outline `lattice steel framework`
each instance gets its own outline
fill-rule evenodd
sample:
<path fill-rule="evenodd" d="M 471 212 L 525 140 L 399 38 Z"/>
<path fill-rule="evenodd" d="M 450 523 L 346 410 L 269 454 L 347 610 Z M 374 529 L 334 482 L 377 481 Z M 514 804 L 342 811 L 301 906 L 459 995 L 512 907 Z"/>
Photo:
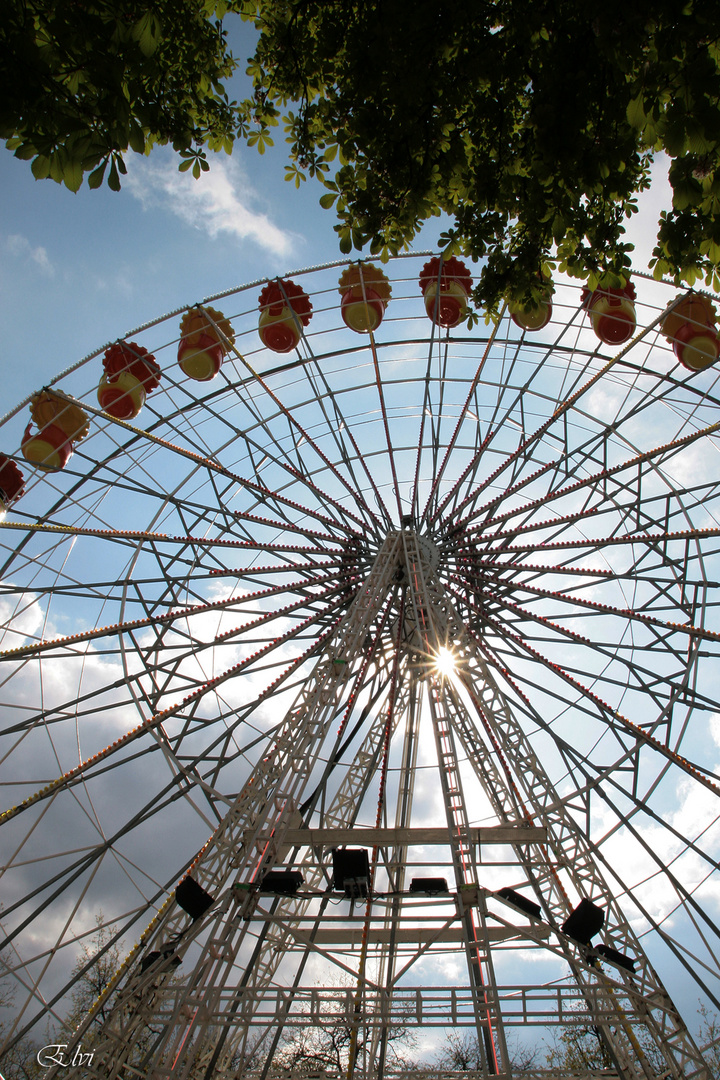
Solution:
<path fill-rule="evenodd" d="M 400 1034 L 415 1031 L 426 1061 L 450 1026 L 477 1036 L 479 1076 L 513 1076 L 513 1031 L 529 1028 L 536 1043 L 575 1024 L 593 1027 L 609 1077 L 644 1080 L 712 1075 L 681 1014 L 699 998 L 720 1011 L 718 948 L 718 598 L 718 390 L 715 370 L 692 375 L 677 365 L 657 325 L 675 293 L 665 285 L 639 282 L 638 332 L 622 350 L 598 346 L 573 286 L 557 286 L 554 321 L 532 338 L 508 321 L 438 332 L 424 312 L 416 281 L 421 262 L 412 257 L 391 262 L 393 299 L 376 334 L 355 335 L 339 321 L 336 265 L 298 274 L 316 309 L 296 352 L 281 358 L 257 341 L 257 282 L 212 299 L 232 321 L 236 346 L 214 382 L 191 383 L 174 363 L 178 312 L 134 332 L 162 366 L 162 383 L 133 425 L 107 418 L 94 403 L 98 356 L 89 357 L 54 381 L 54 391 L 80 399 L 93 428 L 62 473 L 27 473 L 28 490 L 2 523 L 2 779 L 15 796 L 2 817 L 6 986 L 15 985 L 13 1019 L 4 1026 L 8 1055 L 41 1031 L 85 1056 L 82 1066 L 49 1068 L 46 1075 L 120 1078 L 276 1077 L 297 1031 L 342 1031 L 344 1076 L 405 1076 Z M 122 962 L 85 1021 L 68 1033 L 62 1022 L 97 962 L 97 944 Z M 6 453 L 18 445 L 25 416 L 17 410 L 0 427 Z M 367 852 L 343 884 L 337 853 Z M 547 1073 L 540 1057 L 526 1077 L 572 1075 L 560 1066 Z"/>

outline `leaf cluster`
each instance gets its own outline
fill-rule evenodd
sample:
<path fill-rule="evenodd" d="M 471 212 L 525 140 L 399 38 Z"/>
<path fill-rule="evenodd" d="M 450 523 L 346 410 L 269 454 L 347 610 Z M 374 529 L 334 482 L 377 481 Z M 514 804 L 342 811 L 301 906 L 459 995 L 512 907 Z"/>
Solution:
<path fill-rule="evenodd" d="M 561 1028 L 546 1056 L 547 1064 L 550 1068 L 584 1076 L 590 1070 L 611 1070 L 613 1066 L 612 1057 L 602 1035 L 601 1028 L 580 1022 Z M 662 1052 L 644 1027 L 633 1028 L 633 1037 L 637 1046 L 652 1070 L 660 1075 L 666 1067 Z"/>
<path fill-rule="evenodd" d="M 203 148 L 231 150 L 236 130 L 236 110 L 222 83 L 236 68 L 221 23 L 212 17 L 217 5 L 197 0 L 50 0 L 5 0 L 0 28 L 0 46 L 4 59 L 0 85 L 0 135 L 17 157 L 31 161 L 35 178 L 50 178 L 76 192 L 87 172 L 89 187 L 99 187 L 106 176 L 110 188 L 119 190 L 125 152 L 148 153 L 154 144 L 171 144 L 185 159 L 180 168 L 192 168 L 196 176 L 208 166 Z"/>
<path fill-rule="evenodd" d="M 456 1072 L 481 1072 L 486 1068 L 485 1055 L 481 1050 L 477 1034 L 473 1031 L 454 1030 L 449 1032 L 439 1049 L 434 1062 L 436 1068 Z M 537 1063 L 537 1050 L 522 1044 L 515 1038 L 509 1038 L 508 1043 L 508 1050 L 512 1075 L 519 1076 L 535 1067 Z"/>
<path fill-rule="evenodd" d="M 295 1077 L 316 1077 L 320 1075 L 340 1080 L 347 1075 L 350 1050 L 353 1039 L 353 1026 L 345 1012 L 338 1011 L 337 1019 L 318 1027 L 310 1022 L 302 1026 L 289 1029 L 282 1038 L 279 1049 L 273 1060 L 273 1069 L 280 1075 L 289 1075 Z M 389 1025 L 386 1032 L 386 1049 L 393 1068 L 416 1069 L 416 1064 L 408 1055 L 415 1045 L 416 1035 L 412 1028 L 400 1022 Z M 362 1060 L 366 1042 L 372 1033 L 360 1024 L 356 1047 L 357 1059 Z M 349 987 L 352 982 L 343 974 L 337 980 L 337 985 Z"/>
<path fill-rule="evenodd" d="M 505 295 L 528 303 L 542 294 L 542 275 L 557 267 L 594 285 L 607 272 L 624 279 L 631 261 L 624 225 L 637 208 L 636 196 L 648 186 L 653 156 L 663 149 L 672 159 L 673 203 L 660 222 L 654 270 L 693 283 L 700 275 L 716 284 L 720 251 L 720 53 L 720 9 L 691 0 L 608 0 L 590 9 L 571 0 L 477 0 L 471 5 L 455 0 L 419 0 L 409 7 L 403 0 L 260 0 L 254 5 L 259 41 L 248 71 L 254 81 L 253 123 L 266 132 L 282 110 L 291 157 L 287 178 L 296 184 L 315 175 L 327 189 L 320 204 L 335 208 L 340 248 L 345 252 L 366 247 L 382 258 L 408 247 L 426 220 L 444 214 L 452 220 L 442 239 L 448 252 L 485 260 L 475 300 L 493 311 Z"/>
<path fill-rule="evenodd" d="M 701 1045 L 708 1044 L 704 1050 L 704 1058 L 711 1071 L 711 1075 L 720 1076 L 720 1020 L 716 1014 L 710 1013 L 706 1006 L 701 1004 L 699 1010 L 701 1021 L 698 1041 Z"/>
<path fill-rule="evenodd" d="M 492 315 L 504 297 L 527 304 L 540 300 L 556 267 L 595 286 L 603 278 L 626 279 L 632 249 L 624 232 L 660 150 L 669 156 L 672 203 L 661 214 L 652 264 L 655 275 L 720 288 L 720 7 L 695 0 L 606 0 L 590 9 L 571 0 L 476 0 L 471 4 L 452 0 L 288 0 L 5 0 L 0 36 L 5 62 L 0 79 L 0 134 L 17 156 L 32 161 L 33 172 L 77 190 L 86 172 L 90 186 L 119 188 L 127 150 L 147 154 L 154 144 L 171 144 L 196 177 L 209 167 L 205 149 L 231 151 L 237 137 L 264 154 L 281 123 L 290 150 L 286 178 L 297 186 L 314 176 L 325 188 L 320 205 L 335 210 L 340 251 L 368 248 L 383 259 L 408 247 L 429 218 L 444 215 L 449 223 L 440 240 L 447 252 L 484 260 L 474 300 Z M 236 68 L 222 20 L 234 15 L 254 24 L 258 42 L 248 67 L 254 93 L 241 102 L 230 101 L 224 83 Z"/>

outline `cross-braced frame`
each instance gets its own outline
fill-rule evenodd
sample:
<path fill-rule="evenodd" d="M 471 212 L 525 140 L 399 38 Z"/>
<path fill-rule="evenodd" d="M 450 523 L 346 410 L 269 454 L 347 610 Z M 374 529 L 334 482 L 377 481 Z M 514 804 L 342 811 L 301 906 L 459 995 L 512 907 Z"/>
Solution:
<path fill-rule="evenodd" d="M 311 1067 L 295 1054 L 301 1031 L 335 1034 L 338 1069 L 349 1077 L 402 1076 L 414 1057 L 429 1063 L 450 1027 L 466 1028 L 476 1041 L 479 1074 L 511 1077 L 516 1032 L 540 1041 L 574 1025 L 593 1028 L 607 1075 L 637 1080 L 711 1075 L 681 1013 L 698 997 L 718 1008 L 717 916 L 718 788 L 711 754 L 716 709 L 718 518 L 716 375 L 681 371 L 657 328 L 673 291 L 647 283 L 636 334 L 626 347 L 600 351 L 573 288 L 559 289 L 555 320 L 533 340 L 504 319 L 496 328 L 434 328 L 415 295 L 417 266 L 409 258 L 392 263 L 393 301 L 377 333 L 359 336 L 340 328 L 329 267 L 303 276 L 320 328 L 304 330 L 296 353 L 281 359 L 257 345 L 250 287 L 228 294 L 236 342 L 215 381 L 191 385 L 171 363 L 172 319 L 142 331 L 163 369 L 164 388 L 149 399 L 138 426 L 105 418 L 86 391 L 93 358 L 58 380 L 56 392 L 81 399 L 95 427 L 63 473 L 39 475 L 1 527 L 5 548 L 0 594 L 5 613 L 3 762 L 20 795 L 3 816 L 6 978 L 16 986 L 8 1048 L 46 1029 L 85 1058 L 78 1075 L 104 1077 L 264 1078 Z M 97 949 L 96 915 L 103 950 L 119 957 L 118 970 L 84 1021 L 63 1029 L 73 995 L 87 983 L 78 948 Z M 527 1076 L 544 1075 L 541 1056 Z"/>

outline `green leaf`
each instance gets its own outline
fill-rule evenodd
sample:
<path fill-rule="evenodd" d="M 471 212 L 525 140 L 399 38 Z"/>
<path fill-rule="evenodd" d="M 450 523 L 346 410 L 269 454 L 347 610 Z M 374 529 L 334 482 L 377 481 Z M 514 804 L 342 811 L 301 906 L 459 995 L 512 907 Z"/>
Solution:
<path fill-rule="evenodd" d="M 319 202 L 320 206 L 324 209 L 331 209 L 333 206 L 337 198 L 337 195 L 333 193 L 327 193 L 320 198 Z"/>
<path fill-rule="evenodd" d="M 88 176 L 88 188 L 93 189 L 99 188 L 102 185 L 108 161 L 106 160 Z"/>
<path fill-rule="evenodd" d="M 50 159 L 44 156 L 39 155 L 32 161 L 31 168 L 32 172 L 36 179 L 44 179 L 49 177 L 50 171 Z"/>
<path fill-rule="evenodd" d="M 181 162 L 178 167 L 180 172 L 184 172 L 190 169 L 193 165 L 193 158 L 189 158 L 182 161 Z"/>
<path fill-rule="evenodd" d="M 49 176 L 57 183 L 63 183 L 63 173 L 64 165 L 67 160 L 67 153 L 62 146 L 50 155 L 49 164 Z"/>
<path fill-rule="evenodd" d="M 303 173 L 302 175 L 295 164 L 285 167 L 285 181 L 294 182 L 295 187 L 299 189 L 301 181 L 307 180 Z"/>
<path fill-rule="evenodd" d="M 676 121 L 668 125 L 662 139 L 663 145 L 668 154 L 672 157 L 677 157 L 681 155 L 685 152 L 686 144 L 686 138 L 685 127 L 681 121 Z"/>
<path fill-rule="evenodd" d="M 17 148 L 15 150 L 14 156 L 21 160 L 31 160 L 36 156 L 37 152 L 36 148 L 32 144 L 22 143 L 20 139 L 16 140 L 9 140 L 7 144 L 8 149 L 13 149 L 10 145 L 11 141 L 16 144 Z"/>
<path fill-rule="evenodd" d="M 640 129 L 644 128 L 646 121 L 646 115 L 644 109 L 644 104 L 642 94 L 629 102 L 626 111 L 626 117 L 628 122 L 633 128 Z"/>
<path fill-rule="evenodd" d="M 131 122 L 128 134 L 128 140 L 130 148 L 137 153 L 145 153 L 145 137 L 142 129 L 138 124 Z"/>
<path fill-rule="evenodd" d="M 131 32 L 131 36 L 138 44 L 141 51 L 147 58 L 155 53 L 162 38 L 161 22 L 153 12 L 147 12 L 134 25 Z"/>
<path fill-rule="evenodd" d="M 108 180 L 108 185 L 111 190 L 116 191 L 120 191 L 121 187 L 117 166 L 115 160 L 113 160 Z"/>
<path fill-rule="evenodd" d="M 66 187 L 75 193 L 78 191 L 82 183 L 83 175 L 82 163 L 76 159 L 70 159 L 65 164 L 63 168 L 63 181 Z"/>
<path fill-rule="evenodd" d="M 694 205 L 700 199 L 700 192 L 696 188 L 692 181 L 687 181 L 683 182 L 679 181 L 673 188 L 673 193 L 672 202 L 674 209 L 682 211 Z"/>
<path fill-rule="evenodd" d="M 566 224 L 562 215 L 558 213 L 554 216 L 551 228 L 553 238 L 557 241 L 561 240 L 564 236 L 566 232 Z"/>

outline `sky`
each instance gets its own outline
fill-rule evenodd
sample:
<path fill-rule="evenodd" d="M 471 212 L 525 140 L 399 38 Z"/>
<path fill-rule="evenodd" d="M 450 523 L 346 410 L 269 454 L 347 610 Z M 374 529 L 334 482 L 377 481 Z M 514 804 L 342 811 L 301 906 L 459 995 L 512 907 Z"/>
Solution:
<path fill-rule="evenodd" d="M 130 155 L 122 191 L 80 189 L 77 195 L 51 181 L 35 181 L 26 162 L 17 161 L 5 150 L 0 157 L 0 183 L 3 194 L 0 219 L 2 363 L 5 374 L 5 404 L 9 407 L 75 360 L 154 317 L 240 283 L 339 257 L 330 214 L 320 209 L 316 190 L 297 190 L 283 180 L 281 152 L 260 157 L 254 151 L 241 148 L 231 157 L 220 154 L 199 181 L 177 171 L 178 160 L 171 150 L 159 148 L 148 158 Z"/>
<path fill-rule="evenodd" d="M 212 169 L 197 182 L 189 173 L 178 173 L 179 160 L 170 148 L 156 148 L 150 157 L 127 153 L 128 173 L 118 194 L 105 187 L 91 192 L 85 181 L 76 195 L 52 181 L 34 181 L 28 162 L 18 161 L 5 149 L 0 156 L 0 328 L 0 362 L 6 379 L 0 416 L 53 375 L 101 345 L 162 314 L 244 282 L 339 257 L 331 216 L 317 205 L 320 192 L 307 182 L 299 191 L 284 180 L 284 148 L 270 149 L 264 157 L 237 144 L 233 155 L 212 155 Z M 253 50 L 248 27 L 232 18 L 230 29 L 233 52 L 242 59 Z M 245 93 L 249 84 L 243 60 L 228 87 L 232 97 Z"/>
<path fill-rule="evenodd" d="M 177 170 L 178 158 L 170 151 L 160 147 L 148 159 L 129 154 L 127 175 L 118 194 L 105 187 L 91 192 L 85 183 L 76 195 L 49 180 L 35 181 L 27 162 L 18 161 L 7 151 L 0 153 L 0 366 L 3 376 L 1 416 L 74 362 L 150 320 L 237 285 L 340 258 L 332 213 L 317 205 L 322 189 L 312 180 L 297 189 L 284 180 L 285 149 L 281 144 L 263 156 L 239 145 L 232 156 L 219 155 L 199 180 Z M 660 162 L 655 183 L 629 233 L 639 252 L 638 267 L 645 270 L 660 206 L 668 195 Z M 424 232 L 416 248 L 433 249 L 443 226 L 435 219 Z"/>

